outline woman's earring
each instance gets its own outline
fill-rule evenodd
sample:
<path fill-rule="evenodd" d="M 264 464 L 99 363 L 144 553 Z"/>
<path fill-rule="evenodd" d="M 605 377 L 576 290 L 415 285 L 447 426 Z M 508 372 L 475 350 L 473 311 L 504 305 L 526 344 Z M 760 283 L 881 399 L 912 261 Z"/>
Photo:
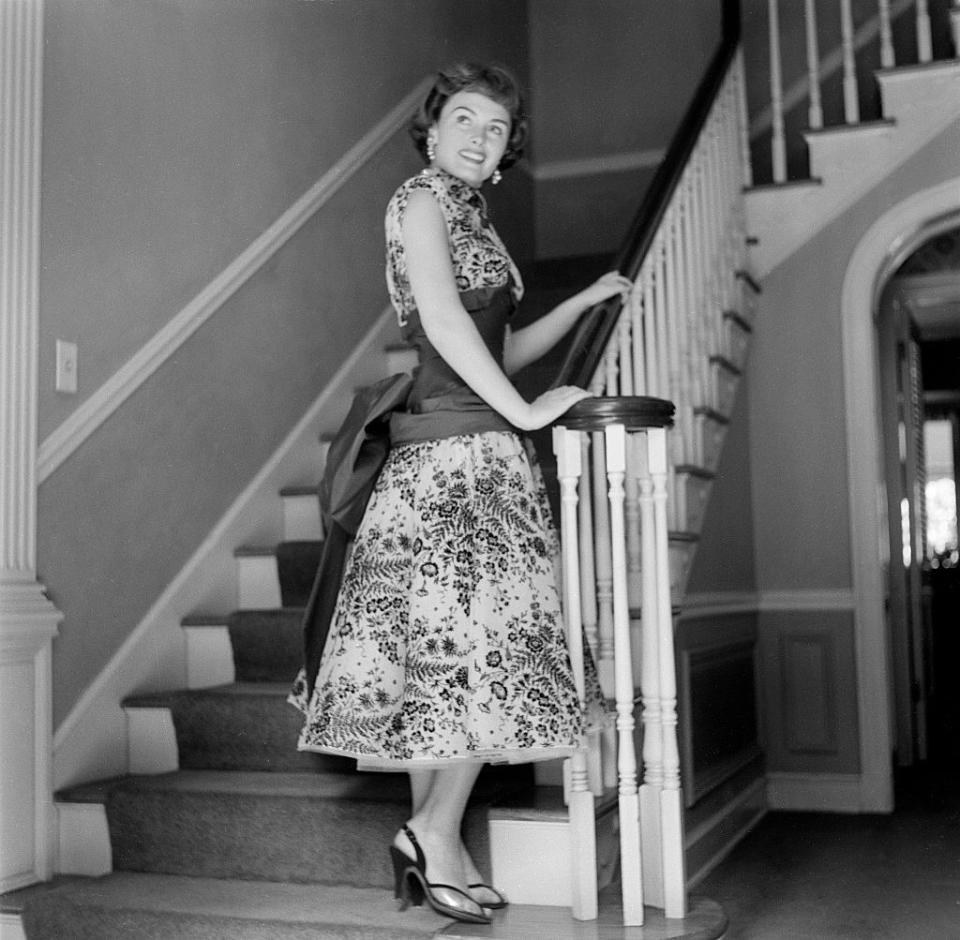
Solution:
<path fill-rule="evenodd" d="M 431 164 L 435 161 L 436 155 L 436 142 L 433 137 L 428 137 L 426 144 L 426 153 L 428 160 Z"/>
<path fill-rule="evenodd" d="M 491 181 L 493 185 L 497 185 L 502 179 L 502 175 L 500 169 L 496 168 L 491 176 Z"/>

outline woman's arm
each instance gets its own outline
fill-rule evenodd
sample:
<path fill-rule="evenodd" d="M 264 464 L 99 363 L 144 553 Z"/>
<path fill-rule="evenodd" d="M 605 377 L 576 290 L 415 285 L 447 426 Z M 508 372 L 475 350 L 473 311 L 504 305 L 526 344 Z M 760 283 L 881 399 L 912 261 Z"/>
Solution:
<path fill-rule="evenodd" d="M 548 424 L 590 393 L 573 387 L 554 389 L 529 404 L 519 394 L 491 354 L 460 300 L 449 255 L 447 228 L 440 207 L 431 193 L 421 190 L 411 194 L 404 212 L 402 231 L 410 285 L 423 327 L 430 342 L 445 361 L 483 400 L 513 425 L 523 430 L 531 430 Z"/>
<path fill-rule="evenodd" d="M 590 286 L 564 301 L 547 314 L 517 332 L 509 334 L 505 349 L 504 366 L 506 373 L 512 374 L 546 354 L 576 323 L 582 314 L 591 307 L 619 293 L 625 296 L 632 287 L 630 280 L 615 271 L 605 274 Z"/>

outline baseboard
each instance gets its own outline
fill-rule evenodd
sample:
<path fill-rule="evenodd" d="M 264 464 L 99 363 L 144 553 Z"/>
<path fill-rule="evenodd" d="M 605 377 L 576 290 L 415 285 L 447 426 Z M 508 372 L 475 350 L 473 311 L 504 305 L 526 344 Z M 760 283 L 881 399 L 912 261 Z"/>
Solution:
<path fill-rule="evenodd" d="M 91 684 L 55 732 L 53 742 L 53 772 L 54 790 L 128 770 L 126 719 L 119 703 L 132 693 L 187 687 L 186 642 L 180 623 L 185 616 L 198 611 L 227 614 L 238 606 L 234 548 L 246 542 L 273 542 L 282 539 L 283 516 L 279 490 L 284 485 L 318 476 L 318 433 L 336 428 L 349 406 L 355 386 L 382 378 L 385 370 L 384 348 L 399 338 L 394 313 L 389 309 L 384 311 L 291 432 L 223 516 Z"/>
<path fill-rule="evenodd" d="M 684 846 L 688 861 L 697 857 L 698 847 L 705 856 L 696 868 L 688 873 L 687 886 L 690 891 L 694 888 L 727 857 L 740 841 L 754 829 L 769 811 L 766 802 L 766 786 L 764 778 L 756 780 L 735 797 L 727 802 L 714 814 L 687 833 Z"/>
<path fill-rule="evenodd" d="M 803 773 L 769 772 L 767 776 L 767 801 L 771 810 L 849 813 L 858 813 L 864 811 L 861 796 L 862 782 L 859 774 Z"/>

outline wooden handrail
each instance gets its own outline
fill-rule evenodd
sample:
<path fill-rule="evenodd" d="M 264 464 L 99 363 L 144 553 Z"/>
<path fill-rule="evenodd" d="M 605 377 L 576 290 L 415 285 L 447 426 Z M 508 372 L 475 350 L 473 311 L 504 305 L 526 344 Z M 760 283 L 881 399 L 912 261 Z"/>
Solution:
<path fill-rule="evenodd" d="M 614 267 L 632 280 L 636 277 L 647 254 L 729 68 L 739 48 L 741 31 L 739 0 L 722 0 L 722 37 L 721 42 L 673 139 L 644 196 L 621 248 L 617 253 Z M 593 377 L 610 337 L 615 329 L 622 305 L 619 299 L 611 299 L 592 308 L 581 318 L 552 387 L 567 385 L 587 386 Z"/>

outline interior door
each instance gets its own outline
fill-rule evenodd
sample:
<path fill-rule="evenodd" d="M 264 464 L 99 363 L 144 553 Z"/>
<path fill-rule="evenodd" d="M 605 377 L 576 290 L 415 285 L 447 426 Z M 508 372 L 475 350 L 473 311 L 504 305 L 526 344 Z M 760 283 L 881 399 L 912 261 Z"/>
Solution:
<path fill-rule="evenodd" d="M 923 448 L 923 394 L 919 341 L 907 309 L 894 290 L 883 297 L 878 325 L 884 432 L 889 546 L 887 614 L 894 683 L 895 723 L 897 731 L 897 762 L 905 766 L 927 757 L 928 638 L 923 610 L 922 566 L 925 552 L 925 506 Z"/>

